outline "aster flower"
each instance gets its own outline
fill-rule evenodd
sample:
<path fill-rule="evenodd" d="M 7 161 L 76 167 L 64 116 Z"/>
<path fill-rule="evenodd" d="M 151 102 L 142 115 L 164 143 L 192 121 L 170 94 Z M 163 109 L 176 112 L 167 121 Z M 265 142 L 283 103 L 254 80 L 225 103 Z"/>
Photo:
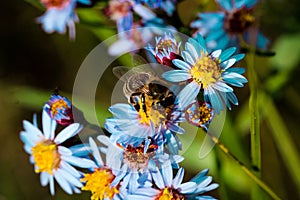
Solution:
<path fill-rule="evenodd" d="M 191 37 L 185 45 L 185 51 L 182 52 L 183 61 L 178 59 L 173 60 L 173 63 L 181 70 L 173 70 L 163 73 L 162 75 L 167 81 L 175 82 L 188 81 L 188 83 L 181 92 L 182 96 L 182 99 L 191 99 L 184 102 L 191 102 L 196 98 L 200 91 L 203 91 L 205 101 L 210 103 L 215 112 L 218 113 L 224 109 L 224 105 L 231 109 L 229 101 L 235 105 L 239 104 L 238 103 L 237 99 L 233 92 L 233 88 L 228 85 L 229 84 L 234 86 L 241 87 L 247 82 L 247 79 L 241 75 L 245 71 L 240 68 L 231 68 L 235 63 L 243 58 L 245 54 L 239 54 L 232 56 L 236 50 L 236 48 L 232 47 L 223 51 L 221 50 L 217 50 L 211 53 L 208 53 L 203 37 L 199 33 L 196 40 Z"/>
<path fill-rule="evenodd" d="M 113 171 L 117 175 L 111 185 L 114 186 L 121 184 L 120 190 L 126 191 L 130 194 L 134 193 L 139 187 L 145 186 L 149 186 L 150 173 L 157 170 L 162 164 L 167 162 L 171 164 L 170 160 L 170 156 L 163 152 L 163 143 L 156 138 L 150 138 L 146 139 L 139 145 L 135 147 L 129 144 L 116 144 L 111 141 L 108 137 L 104 136 L 98 136 L 98 140 L 102 143 L 108 147 L 103 151 L 106 153 L 107 161 L 113 163 L 115 166 Z M 181 156 L 177 155 L 172 157 L 173 161 L 177 163 L 182 161 L 183 159 Z"/>
<path fill-rule="evenodd" d="M 60 95 L 54 94 L 53 94 L 48 101 L 44 106 L 44 108 L 51 118 L 55 120 L 58 124 L 63 125 L 69 125 L 73 123 L 74 122 L 72 112 L 72 105 L 70 101 L 65 97 Z"/>
<path fill-rule="evenodd" d="M 218 187 L 218 184 L 215 183 L 211 184 L 213 178 L 207 175 L 208 171 L 207 169 L 202 171 L 192 179 L 188 182 L 182 183 L 184 175 L 184 169 L 182 168 L 179 169 L 174 179 L 173 178 L 173 172 L 172 168 L 168 165 L 167 165 L 160 170 L 152 173 L 152 176 L 157 189 L 152 187 L 144 187 L 137 190 L 134 195 L 129 195 L 129 199 L 142 200 L 151 200 L 174 199 L 216 199 L 210 196 L 205 196 L 201 194 L 212 190 Z"/>
<path fill-rule="evenodd" d="M 149 43 L 152 38 L 157 35 L 162 35 L 166 30 L 169 31 L 173 32 L 177 29 L 169 25 L 165 24 L 163 20 L 154 15 L 154 17 L 147 17 L 147 19 L 144 17 L 141 21 L 135 22 L 132 23 L 128 28 L 124 29 L 125 28 L 119 29 L 118 27 L 118 32 L 119 40 L 118 40 L 110 46 L 108 51 L 111 56 L 120 55 L 128 52 L 137 50 L 145 47 L 146 44 Z"/>
<path fill-rule="evenodd" d="M 161 9 L 166 12 L 168 16 L 171 16 L 175 10 L 175 8 L 176 0 L 137 0 L 140 1 L 148 6 L 152 9 Z"/>
<path fill-rule="evenodd" d="M 205 102 L 203 102 L 195 101 L 195 102 L 191 104 L 186 108 L 185 113 L 185 117 L 186 119 L 189 123 L 199 127 L 203 128 L 207 131 L 208 130 L 208 126 L 212 120 L 214 115 L 214 112 L 209 103 Z"/>
<path fill-rule="evenodd" d="M 227 47 L 233 46 L 237 46 L 241 42 L 239 35 L 241 35 L 246 42 L 253 45 L 252 39 L 250 35 L 257 32 L 257 36 L 255 45 L 256 45 L 258 49 L 266 49 L 269 42 L 268 40 L 260 31 L 255 31 L 255 18 L 253 14 L 254 7 L 258 1 L 254 0 L 232 0 L 217 0 L 217 2 L 221 8 L 221 11 L 216 12 L 204 13 L 199 13 L 198 16 L 200 18 L 191 23 L 191 27 L 197 29 L 196 33 L 199 33 L 206 37 L 207 45 L 208 49 L 223 49 Z"/>
<path fill-rule="evenodd" d="M 76 3 L 79 2 L 85 4 L 90 4 L 90 0 L 60 0 L 56 1 L 46 0 L 41 0 L 41 2 L 46 8 L 47 9 L 43 16 L 42 16 L 37 19 L 37 22 L 42 24 L 42 28 L 43 28 L 45 32 L 50 33 L 57 32 L 63 35 L 66 31 L 67 27 L 69 28 L 69 35 L 70 39 L 74 39 L 75 37 L 75 24 L 80 20 L 75 12 Z"/>
<path fill-rule="evenodd" d="M 94 163 L 90 160 L 73 156 L 71 150 L 61 144 L 75 135 L 83 128 L 80 124 L 74 123 L 68 126 L 55 136 L 56 123 L 44 110 L 42 116 L 43 132 L 38 129 L 34 124 L 36 124 L 36 120 L 34 120 L 33 124 L 25 120 L 23 122 L 25 131 L 20 132 L 20 137 L 24 144 L 24 148 L 27 153 L 31 155 L 30 158 L 31 163 L 34 164 L 35 172 L 40 174 L 41 185 L 45 187 L 48 183 L 50 187 L 50 193 L 54 196 L 54 180 L 56 180 L 63 190 L 69 194 L 76 193 L 80 193 L 79 188 L 83 186 L 79 179 L 81 175 L 79 171 L 73 167 L 88 168 L 94 166 Z"/>
<path fill-rule="evenodd" d="M 92 194 L 91 199 L 94 200 L 108 199 L 113 200 L 117 200 L 124 199 L 124 195 L 120 188 L 120 183 L 112 187 L 112 183 L 116 177 L 114 173 L 116 169 L 118 160 L 114 160 L 114 157 L 110 157 L 110 155 L 107 155 L 106 160 L 106 165 L 103 161 L 97 145 L 93 139 L 89 137 L 89 142 L 91 151 L 96 164 L 97 165 L 92 168 L 90 173 L 85 173 L 80 181 L 85 183 L 81 190 L 90 191 Z"/>
<path fill-rule="evenodd" d="M 146 49 L 150 51 L 155 58 L 158 63 L 161 64 L 174 68 L 178 68 L 172 63 L 172 60 L 177 59 L 182 59 L 182 57 L 180 55 L 180 48 L 181 42 L 177 42 L 172 33 L 168 32 L 170 33 L 164 33 L 164 35 L 160 37 L 155 37 L 156 44 L 154 49 L 150 44 L 149 44 L 147 48 Z"/>

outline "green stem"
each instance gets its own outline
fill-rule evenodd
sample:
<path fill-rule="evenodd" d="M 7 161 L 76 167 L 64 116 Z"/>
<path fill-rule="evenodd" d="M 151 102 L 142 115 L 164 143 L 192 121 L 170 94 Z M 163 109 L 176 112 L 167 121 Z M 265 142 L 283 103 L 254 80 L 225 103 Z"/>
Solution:
<path fill-rule="evenodd" d="M 254 51 L 251 50 L 247 56 L 248 77 L 249 79 L 250 96 L 249 101 L 250 123 L 251 145 L 251 161 L 253 169 L 256 171 L 258 176 L 260 176 L 261 162 L 261 154 L 260 133 L 260 121 L 259 117 L 258 98 L 258 91 L 257 86 L 258 82 L 256 73 L 254 67 Z"/>
<path fill-rule="evenodd" d="M 280 200 L 280 197 L 267 185 L 248 168 L 247 167 L 244 163 L 239 160 L 235 155 L 230 152 L 228 148 L 218 140 L 219 139 L 209 132 L 206 132 L 209 137 L 210 135 L 210 137 L 215 144 L 218 145 L 221 150 L 232 159 L 239 165 L 240 165 L 242 170 L 258 185 L 271 197 L 275 200 Z"/>

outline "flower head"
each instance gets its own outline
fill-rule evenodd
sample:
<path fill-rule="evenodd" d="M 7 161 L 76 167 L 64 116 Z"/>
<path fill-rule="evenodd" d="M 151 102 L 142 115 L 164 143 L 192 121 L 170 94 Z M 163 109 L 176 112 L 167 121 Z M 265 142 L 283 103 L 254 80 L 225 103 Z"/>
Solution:
<path fill-rule="evenodd" d="M 44 110 L 42 116 L 43 128 L 43 133 L 35 126 L 36 122 L 33 124 L 25 120 L 23 122 L 25 131 L 20 132 L 20 137 L 24 144 L 24 148 L 27 153 L 31 155 L 31 162 L 34 164 L 35 172 L 40 174 L 40 179 L 43 186 L 49 184 L 51 194 L 54 195 L 54 179 L 56 180 L 63 190 L 69 194 L 76 193 L 80 193 L 79 188 L 83 186 L 79 179 L 81 175 L 73 166 L 84 168 L 89 168 L 95 165 L 90 160 L 73 156 L 71 150 L 61 144 L 75 135 L 83 128 L 80 124 L 74 123 L 68 126 L 55 136 L 56 123 Z"/>
<path fill-rule="evenodd" d="M 234 1 L 228 0 L 219 0 L 217 1 L 222 10 L 217 12 L 203 13 L 199 13 L 198 16 L 200 18 L 191 23 L 191 27 L 197 29 L 196 33 L 199 33 L 206 37 L 207 43 L 207 47 L 210 49 L 223 49 L 232 46 L 240 45 L 239 44 L 241 41 L 239 35 L 243 37 L 243 38 L 247 43 L 256 45 L 260 49 L 266 49 L 269 42 L 267 38 L 260 32 L 253 29 L 256 29 L 255 25 L 256 19 L 253 13 L 253 8 L 257 1 L 253 1 L 243 0 L 239 1 L 235 0 Z M 257 37 L 254 41 L 249 35 L 254 33 L 257 32 Z"/>
<path fill-rule="evenodd" d="M 173 172 L 172 168 L 168 165 L 166 166 L 157 171 L 152 173 L 153 180 L 157 188 L 158 189 L 146 187 L 143 187 L 137 190 L 134 194 L 129 196 L 130 198 L 134 199 L 157 200 L 189 199 L 198 199 L 202 197 L 206 199 L 215 199 L 210 196 L 202 196 L 201 194 L 206 193 L 204 192 L 210 191 L 218 187 L 217 183 L 210 184 L 213 178 L 207 175 L 208 170 L 204 170 L 201 172 L 188 182 L 182 183 L 184 175 L 184 169 L 182 168 L 179 169 L 174 179 L 173 176 Z"/>
<path fill-rule="evenodd" d="M 55 120 L 58 124 L 64 125 L 68 125 L 74 122 L 72 112 L 72 105 L 70 101 L 65 97 L 60 95 L 53 94 L 45 105 L 44 108 L 51 118 Z"/>
<path fill-rule="evenodd" d="M 159 64 L 162 64 L 173 68 L 177 68 L 172 62 L 172 60 L 177 59 L 181 59 L 183 58 L 179 55 L 180 53 L 180 49 L 179 49 L 181 44 L 180 42 L 178 43 L 174 37 L 172 33 L 165 33 L 163 36 L 155 38 L 156 42 L 156 44 L 155 48 L 154 48 L 149 44 L 147 48 L 153 55 Z"/>
<path fill-rule="evenodd" d="M 96 165 L 91 170 L 91 172 L 87 173 L 86 172 L 80 180 L 80 181 L 85 183 L 85 185 L 80 189 L 87 191 L 91 191 L 92 194 L 91 199 L 94 200 L 108 199 L 115 200 L 120 199 L 122 194 L 120 190 L 120 184 L 113 186 L 112 187 L 112 183 L 116 177 L 111 167 L 109 162 L 104 163 L 101 157 L 98 146 L 92 138 L 89 138 L 89 142 L 93 157 L 95 161 Z M 106 159 L 110 159 L 112 158 L 106 157 Z"/>
<path fill-rule="evenodd" d="M 199 34 L 198 35 L 197 40 L 190 38 L 185 46 L 185 51 L 182 52 L 183 61 L 178 59 L 173 60 L 173 63 L 181 70 L 173 70 L 163 73 L 162 75 L 167 81 L 175 82 L 188 81 L 188 84 L 181 92 L 185 98 L 189 98 L 191 103 L 196 98 L 200 91 L 203 91 L 204 95 L 204 100 L 212 105 L 212 108 L 218 113 L 224 109 L 224 104 L 231 108 L 229 103 L 229 101 L 237 106 L 238 102 L 233 93 L 233 89 L 228 84 L 239 87 L 242 87 L 247 81 L 247 79 L 241 75 L 244 71 L 239 68 L 231 68 L 235 63 L 243 58 L 245 54 L 239 54 L 232 56 L 236 49 L 233 47 L 223 51 L 221 50 L 217 50 L 211 53 L 208 53 L 203 37 Z"/>
<path fill-rule="evenodd" d="M 46 7 L 46 11 L 44 15 L 38 18 L 37 17 L 37 22 L 41 24 L 45 32 L 50 33 L 57 32 L 63 35 L 66 31 L 68 27 L 69 29 L 69 35 L 70 39 L 75 39 L 75 24 L 80 20 L 75 12 L 76 3 L 77 1 L 84 4 L 90 4 L 89 0 L 54 0 L 56 1 L 50 0 L 41 0 L 41 3 Z"/>

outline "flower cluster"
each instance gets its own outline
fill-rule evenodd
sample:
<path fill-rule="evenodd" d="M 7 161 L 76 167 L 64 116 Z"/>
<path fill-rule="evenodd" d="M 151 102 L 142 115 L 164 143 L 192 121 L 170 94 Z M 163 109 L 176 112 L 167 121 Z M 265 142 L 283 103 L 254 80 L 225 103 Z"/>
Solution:
<path fill-rule="evenodd" d="M 40 174 L 41 186 L 50 185 L 50 193 L 54 195 L 54 179 L 67 194 L 91 191 L 91 200 L 147 199 L 156 200 L 215 199 L 203 193 L 216 189 L 219 185 L 213 182 L 206 169 L 187 182 L 183 182 L 184 170 L 180 163 L 185 158 L 179 154 L 183 147 L 178 135 L 187 136 L 182 124 L 187 122 L 208 132 L 209 127 L 215 116 L 224 110 L 239 103 L 234 91 L 234 87 L 243 87 L 247 80 L 242 74 L 245 72 L 244 68 L 234 66 L 246 56 L 239 52 L 242 42 L 252 43 L 251 33 L 255 20 L 252 10 L 257 1 L 245 0 L 232 0 L 216 1 L 221 10 L 215 13 L 198 13 L 199 18 L 190 24 L 197 31 L 185 41 L 175 34 L 177 26 L 166 23 L 166 19 L 172 17 L 176 10 L 176 0 L 109 0 L 104 10 L 105 15 L 116 24 L 119 39 L 108 48 L 110 55 L 117 55 L 142 49 L 147 56 L 149 69 L 142 68 L 123 74 L 128 68 L 115 68 L 114 72 L 120 71 L 119 78 L 124 81 L 123 92 L 128 103 L 118 103 L 109 107 L 112 116 L 106 119 L 103 129 L 109 134 L 103 135 L 100 130 L 96 141 L 90 136 L 88 143 L 81 143 L 77 136 L 84 126 L 74 121 L 71 102 L 64 96 L 53 94 L 42 110 L 42 131 L 38 127 L 35 115 L 32 123 L 24 121 L 24 130 L 20 134 L 25 150 L 30 156 L 30 161 L 34 166 L 35 172 Z M 55 32 L 64 33 L 69 28 L 70 38 L 75 39 L 75 22 L 79 22 L 75 10 L 77 3 L 89 4 L 89 0 L 40 0 L 47 9 L 46 13 L 38 19 L 47 33 Z M 258 31 L 255 45 L 259 48 L 266 49 L 268 40 Z M 155 44 L 150 45 L 150 40 L 155 37 Z M 57 125 L 61 131 L 56 133 Z"/>
<path fill-rule="evenodd" d="M 154 56 L 159 64 L 170 64 L 165 72 L 160 76 L 153 71 L 136 70 L 132 73 L 127 73 L 121 77 L 124 82 L 123 92 L 129 103 L 119 103 L 112 105 L 109 109 L 113 116 L 107 119 L 104 127 L 110 133 L 109 137 L 102 135 L 96 137 L 102 146 L 98 145 L 91 137 L 88 144 L 77 144 L 74 139 L 82 127 L 79 123 L 74 123 L 71 103 L 67 98 L 57 94 L 52 95 L 48 102 L 44 106 L 42 118 L 43 124 L 43 132 L 39 130 L 35 118 L 33 124 L 24 120 L 24 129 L 21 133 L 21 138 L 24 143 L 24 148 L 31 156 L 31 161 L 34 165 L 36 173 L 41 173 L 41 185 L 50 184 L 51 194 L 54 194 L 54 178 L 68 194 L 82 190 L 92 191 L 91 199 L 185 199 L 203 198 L 214 199 L 209 196 L 201 196 L 205 192 L 217 188 L 218 184 L 211 184 L 212 178 L 207 175 L 208 170 L 202 171 L 194 178 L 187 182 L 183 183 L 184 168 L 180 167 L 180 163 L 184 158 L 179 155 L 181 148 L 181 143 L 177 134 L 185 134 L 185 130 L 181 127 L 181 123 L 186 121 L 207 131 L 208 127 L 214 116 L 227 107 L 231 107 L 230 102 L 237 105 L 237 99 L 229 85 L 241 87 L 247 80 L 241 75 L 244 69 L 232 67 L 235 63 L 243 58 L 243 54 L 233 54 L 237 50 L 233 47 L 225 50 L 217 50 L 209 53 L 204 40 L 200 34 L 196 39 L 190 37 L 184 45 L 185 49 L 181 50 L 177 41 L 171 33 L 167 33 L 162 37 L 157 38 L 155 47 L 148 46 L 147 48 Z M 57 125 L 66 126 L 57 136 L 54 131 Z M 106 155 L 106 162 L 102 161 L 101 154 Z M 178 170 L 174 179 L 173 170 Z M 176 85 L 171 82 L 182 82 Z"/>

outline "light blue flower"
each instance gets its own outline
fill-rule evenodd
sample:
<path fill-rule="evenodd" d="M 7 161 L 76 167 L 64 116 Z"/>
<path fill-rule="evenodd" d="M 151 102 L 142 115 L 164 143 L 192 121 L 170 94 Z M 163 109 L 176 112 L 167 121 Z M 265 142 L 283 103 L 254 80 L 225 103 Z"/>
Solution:
<path fill-rule="evenodd" d="M 79 179 L 81 177 L 81 173 L 72 166 L 83 168 L 89 168 L 95 165 L 91 160 L 73 156 L 71 150 L 61 144 L 78 133 L 82 128 L 81 124 L 75 123 L 68 126 L 55 136 L 55 131 L 57 123 L 52 119 L 50 117 L 44 109 L 42 115 L 43 132 L 39 130 L 36 124 L 36 120 L 35 118 L 33 124 L 25 120 L 23 122 L 24 128 L 25 130 L 20 132 L 20 137 L 24 144 L 24 148 L 27 153 L 30 154 L 30 162 L 34 164 L 35 172 L 40 174 L 41 185 L 45 187 L 48 183 L 50 187 L 50 192 L 53 196 L 55 192 L 54 187 L 54 180 L 56 180 L 63 190 L 69 194 L 76 193 L 80 193 L 79 188 L 83 186 Z"/>
<path fill-rule="evenodd" d="M 255 45 L 259 49 L 266 49 L 269 42 L 267 38 L 254 26 L 255 18 L 252 14 L 253 8 L 257 2 L 256 0 L 217 0 L 217 2 L 220 6 L 222 10 L 217 12 L 199 13 L 198 15 L 199 19 L 196 20 L 191 23 L 191 27 L 197 29 L 196 33 L 199 33 L 205 37 L 207 42 L 207 46 L 210 50 L 219 49 L 223 49 L 232 46 L 239 46 L 241 41 L 239 35 L 241 35 L 248 44 Z"/>
<path fill-rule="evenodd" d="M 69 35 L 70 39 L 75 39 L 75 23 L 79 22 L 79 18 L 75 12 L 76 3 L 79 2 L 85 4 L 90 4 L 90 0 L 64 0 L 52 2 L 45 0 L 47 1 L 42 1 L 47 10 L 46 11 L 41 17 L 37 18 L 37 22 L 41 24 L 45 32 L 50 33 L 57 32 L 61 34 L 65 34 L 67 29 L 68 27 L 69 29 Z"/>
<path fill-rule="evenodd" d="M 145 4 L 151 8 L 152 9 L 160 9 L 164 10 L 167 14 L 169 16 L 171 16 L 175 10 L 175 8 L 176 0 L 136 0 L 137 2 L 141 2 Z"/>
<path fill-rule="evenodd" d="M 204 193 L 212 190 L 217 188 L 218 184 L 215 183 L 211 184 L 213 178 L 207 175 L 208 171 L 207 169 L 202 171 L 192 179 L 188 182 L 182 183 L 184 175 L 184 169 L 182 168 L 179 169 L 175 177 L 173 179 L 173 172 L 172 168 L 168 165 L 166 165 L 156 172 L 152 173 L 153 180 L 155 184 L 158 189 L 151 187 L 143 187 L 137 190 L 134 195 L 129 195 L 129 199 L 142 200 L 146 200 L 167 199 L 215 199 L 214 197 L 202 195 Z"/>
<path fill-rule="evenodd" d="M 215 112 L 218 113 L 224 109 L 224 105 L 231 109 L 230 102 L 237 106 L 238 102 L 237 99 L 233 92 L 233 88 L 228 85 L 229 84 L 233 86 L 241 87 L 248 81 L 245 77 L 241 75 L 245 70 L 241 68 L 231 68 L 235 63 L 243 58 L 244 54 L 233 55 L 237 48 L 233 47 L 223 50 L 217 50 L 211 53 L 208 53 L 205 42 L 202 36 L 198 34 L 196 39 L 190 38 L 185 45 L 185 51 L 182 52 L 183 61 L 178 59 L 173 60 L 173 63 L 181 70 L 173 70 L 163 73 L 162 75 L 167 81 L 176 82 L 188 81 L 188 84 L 182 90 L 180 93 L 181 99 L 187 106 L 189 101 L 191 104 L 203 89 L 204 101 L 210 102 Z"/>
<path fill-rule="evenodd" d="M 171 164 L 171 157 L 163 151 L 163 143 L 151 138 L 147 139 L 137 147 L 133 147 L 132 145 L 128 145 L 116 144 L 109 139 L 108 137 L 104 136 L 98 136 L 98 140 L 102 143 L 108 147 L 103 149 L 103 151 L 106 155 L 108 165 L 112 162 L 115 166 L 113 169 L 114 174 L 116 174 L 116 178 L 114 180 L 111 185 L 114 186 L 121 184 L 120 191 L 126 191 L 130 194 L 134 193 L 137 189 L 146 185 L 150 186 L 149 185 L 148 180 L 151 179 L 150 173 L 157 170 L 157 168 L 167 162 Z M 177 163 L 182 161 L 183 157 L 176 155 L 172 157 L 172 161 Z"/>

